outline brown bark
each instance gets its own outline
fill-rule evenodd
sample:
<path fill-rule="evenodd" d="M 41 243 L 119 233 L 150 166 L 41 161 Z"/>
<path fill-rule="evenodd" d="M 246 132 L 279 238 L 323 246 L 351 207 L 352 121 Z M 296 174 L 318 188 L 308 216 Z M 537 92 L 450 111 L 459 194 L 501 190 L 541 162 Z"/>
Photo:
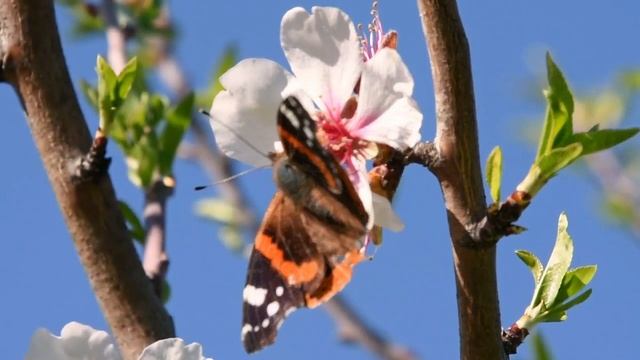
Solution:
<path fill-rule="evenodd" d="M 434 144 L 438 152 L 438 161 L 430 168 L 439 180 L 444 197 L 453 249 L 459 317 L 461 359 L 505 359 L 500 336 L 500 318 L 496 275 L 495 254 L 495 244 L 476 246 L 472 233 L 486 214 L 486 205 L 481 173 L 469 46 L 457 8 L 456 0 L 417 0 L 429 51 L 435 94 L 437 125 L 437 132 Z"/>
<path fill-rule="evenodd" d="M 109 176 L 100 177 L 92 181 L 79 181 L 72 176 L 80 158 L 91 146 L 91 137 L 78 104 L 66 66 L 55 20 L 53 2 L 28 0 L 0 0 L 0 54 L 3 61 L 3 78 L 10 82 L 23 100 L 29 126 L 82 263 L 88 276 L 99 303 L 126 359 L 135 359 L 143 348 L 156 340 L 174 336 L 172 320 L 154 293 L 152 287 L 143 270 L 119 209 Z"/>

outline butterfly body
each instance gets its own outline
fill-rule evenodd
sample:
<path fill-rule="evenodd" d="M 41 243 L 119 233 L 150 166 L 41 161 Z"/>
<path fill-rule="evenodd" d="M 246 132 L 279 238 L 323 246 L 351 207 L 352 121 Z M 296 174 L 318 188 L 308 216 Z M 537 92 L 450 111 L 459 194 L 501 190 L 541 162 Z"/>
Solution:
<path fill-rule="evenodd" d="M 317 140 L 315 123 L 296 98 L 290 97 L 282 102 L 278 114 L 278 131 L 286 153 L 274 155 L 274 179 L 279 188 L 270 204 L 258 233 L 250 259 L 246 285 L 243 291 L 243 315 L 242 340 L 247 351 L 254 352 L 274 342 L 278 330 L 285 318 L 294 310 L 301 307 L 314 307 L 327 300 L 341 290 L 351 278 L 352 267 L 364 258 L 361 251 L 367 230 L 368 216 L 345 171 L 333 157 Z"/>

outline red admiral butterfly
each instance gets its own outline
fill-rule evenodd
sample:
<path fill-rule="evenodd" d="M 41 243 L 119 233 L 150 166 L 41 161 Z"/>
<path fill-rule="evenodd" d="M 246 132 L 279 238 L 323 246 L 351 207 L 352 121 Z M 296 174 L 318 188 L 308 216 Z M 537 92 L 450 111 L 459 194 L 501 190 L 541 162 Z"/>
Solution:
<path fill-rule="evenodd" d="M 295 97 L 288 97 L 280 105 L 277 118 L 277 127 L 285 152 L 272 156 L 275 181 L 279 188 L 270 204 L 256 238 L 249 264 L 246 285 L 243 291 L 243 322 L 241 337 L 247 352 L 254 352 L 274 342 L 278 330 L 287 316 L 299 307 L 313 308 L 326 301 L 344 288 L 351 278 L 353 266 L 365 258 L 361 251 L 367 229 L 368 215 L 346 172 L 329 152 L 324 149 L 316 137 L 316 123 Z"/>

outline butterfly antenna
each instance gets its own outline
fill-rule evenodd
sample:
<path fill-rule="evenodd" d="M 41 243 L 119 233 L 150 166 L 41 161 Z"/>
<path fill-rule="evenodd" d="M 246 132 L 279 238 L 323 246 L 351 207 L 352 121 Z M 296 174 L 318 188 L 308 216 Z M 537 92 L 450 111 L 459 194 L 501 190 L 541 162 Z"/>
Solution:
<path fill-rule="evenodd" d="M 205 185 L 195 186 L 194 189 L 196 191 L 200 191 L 212 186 L 228 182 L 247 174 L 260 169 L 266 168 L 272 166 L 270 165 L 264 165 L 262 166 L 256 167 L 245 170 L 224 179 L 215 182 L 209 185 Z"/>
<path fill-rule="evenodd" d="M 213 118 L 209 112 L 203 109 L 200 109 L 199 112 L 218 124 L 222 125 L 224 127 L 232 133 L 241 141 L 250 148 L 257 153 L 266 158 L 271 160 L 271 157 L 267 154 L 264 153 L 248 141 L 243 137 L 236 131 L 231 127 L 223 122 Z"/>

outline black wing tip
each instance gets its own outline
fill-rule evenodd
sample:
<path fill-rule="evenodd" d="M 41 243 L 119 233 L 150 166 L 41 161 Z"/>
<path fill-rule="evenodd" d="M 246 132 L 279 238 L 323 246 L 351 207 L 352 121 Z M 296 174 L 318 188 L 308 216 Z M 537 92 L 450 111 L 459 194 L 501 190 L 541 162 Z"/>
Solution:
<path fill-rule="evenodd" d="M 261 350 L 266 347 L 275 343 L 275 336 L 271 337 L 261 337 L 249 334 L 248 333 L 243 342 L 244 348 L 247 354 L 252 354 L 257 352 Z"/>

